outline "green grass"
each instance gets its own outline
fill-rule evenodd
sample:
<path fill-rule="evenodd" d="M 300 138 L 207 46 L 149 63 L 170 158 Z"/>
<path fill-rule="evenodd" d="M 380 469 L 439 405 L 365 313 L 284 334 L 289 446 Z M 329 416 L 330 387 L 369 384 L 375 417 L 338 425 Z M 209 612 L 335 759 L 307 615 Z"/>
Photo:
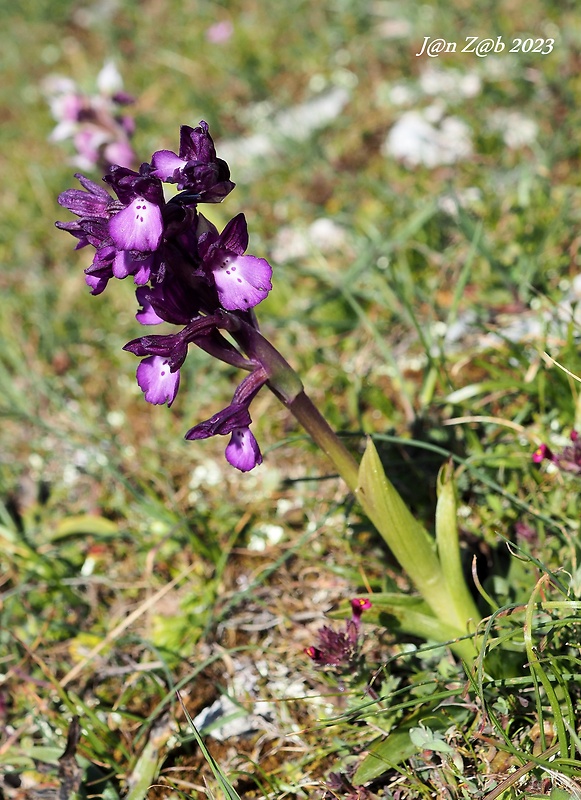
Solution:
<path fill-rule="evenodd" d="M 299 3 L 124 3 L 108 6 L 30 2 L 0 7 L 0 167 L 4 182 L 0 200 L 0 729 L 0 797 L 13 798 L 14 771 L 26 787 L 59 786 L 59 760 L 74 716 L 81 722 L 77 757 L 81 796 L 126 797 L 355 797 L 328 776 L 341 771 L 354 788 L 364 783 L 371 798 L 581 797 L 579 623 L 579 477 L 532 465 L 531 454 L 542 440 L 558 451 L 581 418 L 579 324 L 565 319 L 549 325 L 579 270 L 581 84 L 577 73 L 581 31 L 574 3 L 490 3 L 478 12 L 465 3 Z M 424 642 L 403 634 L 395 621 L 370 613 L 365 630 L 363 676 L 340 676 L 314 667 L 303 651 L 314 642 L 327 613 L 354 595 L 412 589 L 384 545 L 325 461 L 273 397 L 260 394 L 252 410 L 266 463 L 248 476 L 227 468 L 222 441 L 184 442 L 185 430 L 227 404 L 237 375 L 194 352 L 184 368 L 183 389 L 171 410 L 146 405 L 134 380 L 135 358 L 120 348 L 139 333 L 131 285 L 115 283 L 99 298 L 89 296 L 81 273 L 91 257 L 53 224 L 68 215 L 55 203 L 58 193 L 74 184 L 68 149 L 48 141 L 52 125 L 40 83 L 51 71 L 73 77 L 89 91 L 105 58 L 113 57 L 137 103 L 135 147 L 144 161 L 157 149 L 177 147 L 178 125 L 207 119 L 217 143 L 271 130 L 276 114 L 336 86 L 350 93 L 340 116 L 305 138 L 279 138 L 273 155 L 248 163 L 242 153 L 230 162 L 237 189 L 212 215 L 220 225 L 244 209 L 253 252 L 274 262 L 274 291 L 259 310 L 261 328 L 300 373 L 312 398 L 357 454 L 372 433 L 388 474 L 416 516 L 433 531 L 438 468 L 451 456 L 455 465 L 464 567 L 477 566 L 482 648 L 476 671 L 467 673 L 442 642 Z M 413 92 L 409 110 L 435 102 L 418 87 L 427 67 L 478 76 L 481 90 L 474 96 L 446 95 L 444 107 L 471 127 L 474 155 L 458 164 L 411 169 L 384 154 L 383 140 L 407 107 L 394 103 L 394 86 Z M 431 60 L 415 58 L 425 35 L 460 41 L 475 35 L 555 37 L 553 54 L 452 55 Z M 225 692 L 245 713 L 268 701 L 268 721 L 256 732 L 221 741 L 189 722 Z M 275 262 L 283 229 L 294 236 L 322 217 L 345 230 L 341 243 Z M 533 143 L 511 150 L 490 123 L 498 110 L 518 111 L 539 126 Z M 221 47 L 205 40 L 207 26 L 224 17 L 234 21 L 233 37 Z M 443 200 L 469 191 L 473 200 L 455 215 Z M 445 325 L 472 320 L 457 341 L 444 340 Z M 516 324 L 538 325 L 532 334 L 515 341 L 507 333 Z M 404 35 L 389 39 L 397 19 Z M 552 366 L 545 352 L 573 374 Z"/>

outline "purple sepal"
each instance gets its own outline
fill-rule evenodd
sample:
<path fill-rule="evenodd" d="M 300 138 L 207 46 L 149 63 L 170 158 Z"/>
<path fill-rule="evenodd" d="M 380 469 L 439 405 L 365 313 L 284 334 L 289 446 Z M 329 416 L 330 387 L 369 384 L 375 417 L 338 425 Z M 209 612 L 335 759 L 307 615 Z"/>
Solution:
<path fill-rule="evenodd" d="M 106 288 L 108 282 L 113 276 L 113 271 L 112 266 L 116 251 L 114 247 L 107 244 L 97 247 L 91 266 L 85 270 L 85 278 L 86 282 L 91 288 L 93 296 L 99 294 Z"/>
<path fill-rule="evenodd" d="M 180 131 L 180 144 L 179 153 L 180 157 L 186 161 L 195 161 L 203 163 L 212 163 L 216 158 L 216 154 L 213 140 L 209 132 L 209 126 L 203 119 L 196 128 L 185 125 L 181 126 Z"/>
<path fill-rule="evenodd" d="M 209 438 L 218 435 L 226 435 L 232 433 L 234 429 L 241 428 L 246 428 L 252 423 L 247 404 L 233 404 L 219 412 L 209 419 L 193 427 L 186 433 L 185 438 L 188 440 L 196 440 Z"/>
<path fill-rule="evenodd" d="M 179 368 L 172 373 L 168 360 L 160 356 L 154 355 L 146 358 L 140 363 L 137 369 L 137 382 L 144 393 L 146 401 L 153 404 L 163 404 L 167 402 L 169 408 L 175 399 L 179 387 L 180 377 Z"/>
<path fill-rule="evenodd" d="M 173 372 L 182 365 L 187 355 L 188 344 L 199 339 L 203 340 L 214 331 L 217 321 L 217 317 L 205 316 L 193 320 L 178 333 L 174 334 L 144 336 L 133 340 L 126 344 L 123 349 L 139 356 L 160 356 L 167 359 Z"/>
<path fill-rule="evenodd" d="M 161 207 L 165 201 L 161 182 L 154 176 L 150 175 L 150 168 L 148 164 L 142 164 L 139 172 L 117 165 L 110 167 L 108 174 L 102 179 L 111 186 L 124 206 L 129 206 L 137 197 L 143 198 L 148 202 Z"/>
<path fill-rule="evenodd" d="M 146 356 L 154 356 L 167 360 L 172 370 L 178 369 L 183 363 L 187 355 L 188 343 L 182 333 L 177 334 L 157 335 L 146 336 L 133 340 L 125 345 L 123 349 L 141 357 Z"/>
<path fill-rule="evenodd" d="M 180 183 L 184 190 L 181 200 L 188 200 L 192 202 L 219 203 L 234 189 L 235 183 L 228 179 L 230 174 L 227 163 L 221 159 L 216 159 L 215 164 L 187 164 L 183 169 Z"/>
<path fill-rule="evenodd" d="M 75 189 L 70 189 L 61 193 L 58 198 L 58 203 L 76 215 L 82 217 L 105 217 L 108 205 L 113 202 L 112 198 L 103 188 L 81 174 L 76 172 L 75 176 L 79 181 L 86 191 Z"/>
<path fill-rule="evenodd" d="M 240 213 L 229 221 L 220 235 L 218 244 L 220 248 L 230 251 L 240 255 L 244 253 L 248 247 L 249 239 L 246 220 L 244 213 Z"/>
<path fill-rule="evenodd" d="M 87 217 L 79 220 L 79 226 L 83 231 L 89 244 L 93 246 L 98 251 L 104 247 L 109 246 L 114 250 L 113 244 L 108 232 L 108 220 L 104 218 Z"/>
<path fill-rule="evenodd" d="M 57 221 L 54 225 L 59 229 L 68 232 L 80 241 L 75 245 L 75 250 L 81 249 L 81 248 L 86 246 L 90 243 L 86 233 L 80 221 L 63 222 Z"/>

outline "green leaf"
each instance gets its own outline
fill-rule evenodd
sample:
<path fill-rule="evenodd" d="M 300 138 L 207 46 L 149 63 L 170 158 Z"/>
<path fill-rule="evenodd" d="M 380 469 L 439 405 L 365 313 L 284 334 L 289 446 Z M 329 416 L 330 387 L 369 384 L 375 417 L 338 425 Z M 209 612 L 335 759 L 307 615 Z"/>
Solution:
<path fill-rule="evenodd" d="M 455 629 L 455 637 L 462 637 L 466 632 L 466 623 L 471 614 L 465 619 L 458 614 L 437 556 L 435 542 L 425 529 L 413 516 L 397 491 L 386 476 L 373 441 L 369 437 L 359 470 L 359 484 L 356 494 L 363 508 L 394 555 L 436 617 L 449 627 Z"/>
<path fill-rule="evenodd" d="M 374 745 L 355 773 L 353 780 L 353 785 L 361 785 L 380 776 L 389 769 L 397 766 L 418 752 L 420 748 L 413 742 L 410 736 L 410 730 L 421 725 L 428 727 L 432 732 L 447 730 L 456 718 L 465 718 L 467 710 L 456 707 L 451 707 L 445 712 L 440 710 L 434 711 L 434 705 L 416 712 L 393 731 L 385 739 Z"/>
<path fill-rule="evenodd" d="M 32 745 L 28 746 L 26 739 L 24 745 L 20 747 L 20 752 L 22 756 L 33 760 L 33 762 L 40 762 L 46 764 L 58 765 L 59 759 L 62 755 L 63 750 L 62 746 L 40 745 Z"/>
<path fill-rule="evenodd" d="M 443 739 L 441 735 L 435 735 L 433 730 L 423 725 L 409 729 L 410 740 L 421 750 L 427 750 L 449 754 L 452 754 L 456 751 Z"/>
<path fill-rule="evenodd" d="M 435 543 L 424 528 L 413 516 L 397 491 L 386 476 L 373 441 L 369 437 L 359 470 L 359 484 L 356 494 L 365 511 L 399 562 L 428 602 L 432 605 L 426 596 L 426 590 L 434 589 L 442 586 L 442 576 L 435 550 Z"/>
<path fill-rule="evenodd" d="M 461 559 L 457 518 L 457 506 L 456 489 L 453 464 L 450 460 L 441 467 L 438 477 L 438 496 L 435 521 L 438 555 L 445 581 L 453 601 L 457 619 L 460 625 L 465 625 L 471 618 L 474 628 L 480 619 L 480 615 L 476 607 L 465 580 Z"/>
<path fill-rule="evenodd" d="M 163 715 L 156 723 L 149 733 L 148 740 L 131 773 L 127 778 L 128 789 L 125 800 L 144 800 L 158 776 L 159 769 L 165 756 L 167 742 L 174 733 L 175 724 L 169 715 Z"/>
<path fill-rule="evenodd" d="M 206 747 L 204 741 L 196 727 L 193 720 L 184 705 L 178 692 L 178 697 L 199 748 L 211 769 L 227 800 L 241 800 L 240 796 L 218 763 Z"/>
<path fill-rule="evenodd" d="M 572 800 L 575 796 L 567 791 L 561 788 L 553 787 L 550 794 L 550 800 Z"/>
<path fill-rule="evenodd" d="M 85 514 L 85 515 L 70 516 L 62 520 L 57 526 L 51 538 L 56 541 L 61 539 L 74 537 L 87 534 L 97 536 L 103 538 L 118 536 L 119 532 L 119 528 L 117 524 L 106 518 L 96 515 Z"/>

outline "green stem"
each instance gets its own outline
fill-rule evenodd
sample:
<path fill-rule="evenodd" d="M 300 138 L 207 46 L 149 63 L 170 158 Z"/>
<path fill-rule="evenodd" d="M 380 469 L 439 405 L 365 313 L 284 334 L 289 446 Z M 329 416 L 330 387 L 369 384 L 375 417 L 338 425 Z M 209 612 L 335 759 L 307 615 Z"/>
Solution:
<path fill-rule="evenodd" d="M 315 442 L 332 462 L 350 490 L 355 494 L 358 484 L 358 477 L 359 467 L 356 461 L 346 448 L 333 430 L 303 390 L 287 406 L 291 412 Z"/>
<path fill-rule="evenodd" d="M 351 491 L 357 490 L 359 465 L 346 448 L 304 391 L 301 379 L 276 348 L 254 327 L 239 317 L 224 313 L 226 328 L 234 337 L 242 348 L 254 362 L 260 364 L 268 376 L 268 387 L 291 412 L 304 428 L 314 441 L 329 458 Z"/>

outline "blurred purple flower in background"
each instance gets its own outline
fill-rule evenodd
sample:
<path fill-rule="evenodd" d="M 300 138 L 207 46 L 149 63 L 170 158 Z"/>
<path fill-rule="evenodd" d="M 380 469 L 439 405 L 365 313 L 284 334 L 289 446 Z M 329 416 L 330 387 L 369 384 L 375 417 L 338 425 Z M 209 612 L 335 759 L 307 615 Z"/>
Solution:
<path fill-rule="evenodd" d="M 563 471 L 572 473 L 577 475 L 581 475 L 581 439 L 577 431 L 573 430 L 570 434 L 571 445 L 567 445 L 558 453 L 554 453 L 547 444 L 541 444 L 533 454 L 532 459 L 534 463 L 540 463 L 544 460 L 547 460 Z"/>
<path fill-rule="evenodd" d="M 134 123 L 132 118 L 123 113 L 124 107 L 133 103 L 135 99 L 123 91 L 122 79 L 113 62 L 107 62 L 97 76 L 97 91 L 92 94 L 85 93 L 74 80 L 58 75 L 49 76 L 44 81 L 43 88 L 53 116 L 57 124 L 50 137 L 55 142 L 71 140 L 76 151 L 73 163 L 81 169 L 88 170 L 96 168 L 105 169 L 114 164 L 129 168 L 136 164 L 136 158 L 130 140 L 134 132 Z"/>
<path fill-rule="evenodd" d="M 207 41 L 213 44 L 224 44 L 230 39 L 234 31 L 234 26 L 230 20 L 223 20 L 216 23 L 207 28 L 205 34 Z"/>

